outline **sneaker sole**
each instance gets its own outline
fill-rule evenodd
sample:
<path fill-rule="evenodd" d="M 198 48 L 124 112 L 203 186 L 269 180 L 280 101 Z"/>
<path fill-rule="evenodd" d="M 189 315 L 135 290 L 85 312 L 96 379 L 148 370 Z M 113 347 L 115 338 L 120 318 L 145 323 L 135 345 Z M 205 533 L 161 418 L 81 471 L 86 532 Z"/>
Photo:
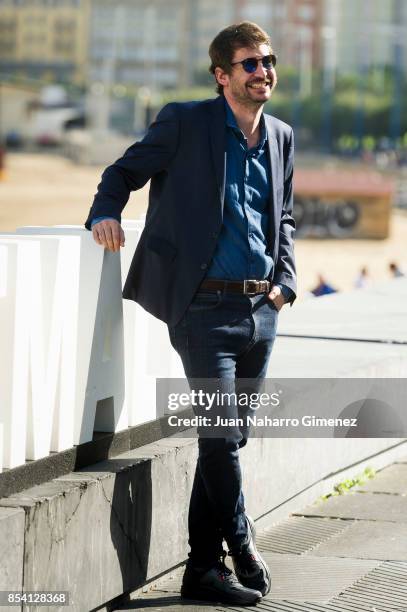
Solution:
<path fill-rule="evenodd" d="M 181 598 L 183 599 L 201 601 L 208 601 L 233 605 L 245 606 L 254 605 L 260 601 L 263 597 L 257 597 L 250 600 L 238 600 L 230 596 L 224 596 L 220 595 L 218 591 L 208 588 L 204 588 L 200 587 L 194 589 L 190 591 L 184 590 L 181 591 Z"/>
<path fill-rule="evenodd" d="M 253 546 L 256 552 L 258 558 L 262 566 L 265 577 L 265 582 L 268 584 L 264 590 L 256 589 L 260 591 L 264 597 L 270 592 L 271 588 L 271 574 L 269 569 L 266 563 L 258 551 L 255 542 L 256 535 L 256 531 L 253 519 L 246 515 L 247 520 L 251 533 L 252 538 Z M 254 588 L 252 585 L 246 584 L 239 579 L 242 584 L 248 588 Z"/>

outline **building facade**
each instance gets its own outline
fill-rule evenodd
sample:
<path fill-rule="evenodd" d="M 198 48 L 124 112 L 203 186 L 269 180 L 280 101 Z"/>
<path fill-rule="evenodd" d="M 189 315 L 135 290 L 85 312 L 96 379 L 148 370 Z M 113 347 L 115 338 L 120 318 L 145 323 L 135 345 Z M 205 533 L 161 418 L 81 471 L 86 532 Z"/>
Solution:
<path fill-rule="evenodd" d="M 128 85 L 156 90 L 185 87 L 198 83 L 210 83 L 208 47 L 217 32 L 228 24 L 246 19 L 257 22 L 271 34 L 273 47 L 279 58 L 279 64 L 295 68 L 300 76 L 300 91 L 304 96 L 310 93 L 312 71 L 320 68 L 325 74 L 356 73 L 372 67 L 382 69 L 386 66 L 396 66 L 403 74 L 407 70 L 407 2 L 402 0 L 268 0 L 0 0 L 0 73 L 55 82 L 72 82 L 80 84 L 99 82 Z"/>
<path fill-rule="evenodd" d="M 359 73 L 371 68 L 382 69 L 386 66 L 393 66 L 398 62 L 404 73 L 406 72 L 407 46 L 407 3 L 403 0 L 368 0 L 324 0 L 323 9 L 323 25 L 322 36 L 324 43 L 320 54 L 331 54 L 336 72 L 340 74 L 353 73 Z"/>
<path fill-rule="evenodd" d="M 185 85 L 187 77 L 184 67 L 189 59 L 187 55 L 189 51 L 188 22 L 189 9 L 187 0 L 123 0 L 119 3 L 115 0 L 94 0 L 91 5 L 89 31 L 89 71 L 88 76 L 91 81 L 130 84 L 154 90 Z"/>
<path fill-rule="evenodd" d="M 7 77 L 15 77 L 23 79 L 33 79 L 49 82 L 72 82 L 80 85 L 85 83 L 86 73 L 87 41 L 89 0 L 0 0 L 0 72 Z"/>

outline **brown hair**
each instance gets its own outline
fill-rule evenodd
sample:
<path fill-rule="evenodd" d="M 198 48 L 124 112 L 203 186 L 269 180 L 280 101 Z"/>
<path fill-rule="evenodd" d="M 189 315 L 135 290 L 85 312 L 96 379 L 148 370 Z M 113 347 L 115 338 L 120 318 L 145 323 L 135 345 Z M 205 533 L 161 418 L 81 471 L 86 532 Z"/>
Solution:
<path fill-rule="evenodd" d="M 245 21 L 240 23 L 231 25 L 219 32 L 210 44 L 209 51 L 211 62 L 209 70 L 214 75 L 216 67 L 220 67 L 225 73 L 230 74 L 231 70 L 231 63 L 235 50 L 245 47 L 254 48 L 262 44 L 267 44 L 271 47 L 271 42 L 270 38 L 266 32 L 256 24 L 248 21 Z M 223 94 L 223 86 L 217 82 L 216 90 L 218 94 Z"/>

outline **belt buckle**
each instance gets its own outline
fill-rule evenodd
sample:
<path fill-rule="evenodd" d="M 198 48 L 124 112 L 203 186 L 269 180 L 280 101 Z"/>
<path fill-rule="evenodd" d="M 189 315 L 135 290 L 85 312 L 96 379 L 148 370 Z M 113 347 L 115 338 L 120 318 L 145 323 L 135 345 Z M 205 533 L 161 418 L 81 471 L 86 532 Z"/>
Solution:
<path fill-rule="evenodd" d="M 249 295 L 253 295 L 253 296 L 257 294 L 257 289 L 253 291 L 250 291 L 248 287 L 250 283 L 254 283 L 256 286 L 258 283 L 259 282 L 255 279 L 249 279 L 243 281 L 243 290 L 244 294 Z"/>

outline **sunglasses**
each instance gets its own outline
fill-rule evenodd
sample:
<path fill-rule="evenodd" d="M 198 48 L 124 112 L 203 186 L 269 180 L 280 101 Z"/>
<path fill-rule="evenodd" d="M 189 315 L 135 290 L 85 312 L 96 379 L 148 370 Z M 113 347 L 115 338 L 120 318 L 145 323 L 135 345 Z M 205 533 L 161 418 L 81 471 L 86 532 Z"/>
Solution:
<path fill-rule="evenodd" d="M 247 58 L 241 61 L 231 63 L 232 67 L 234 65 L 241 64 L 244 70 L 248 73 L 254 73 L 257 69 L 259 60 L 262 64 L 262 65 L 266 70 L 270 70 L 276 66 L 277 60 L 277 56 L 273 54 L 264 56 L 260 59 L 253 57 Z"/>

